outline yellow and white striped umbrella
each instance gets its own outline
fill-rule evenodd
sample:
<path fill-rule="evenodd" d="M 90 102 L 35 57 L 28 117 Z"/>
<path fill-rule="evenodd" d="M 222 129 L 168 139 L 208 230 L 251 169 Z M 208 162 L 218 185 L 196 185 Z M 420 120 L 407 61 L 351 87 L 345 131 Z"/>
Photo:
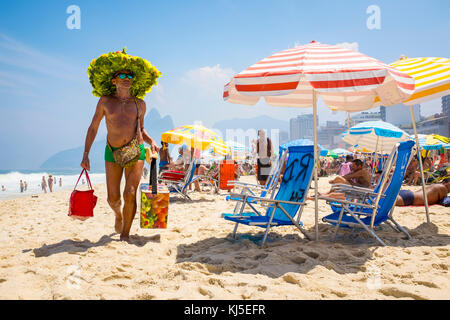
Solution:
<path fill-rule="evenodd" d="M 408 99 L 403 102 L 406 105 L 412 105 L 417 104 L 441 97 L 450 94 L 450 59 L 437 57 L 421 57 L 417 58 L 402 58 L 389 65 L 413 77 L 415 81 L 415 88 L 413 94 Z"/>
<path fill-rule="evenodd" d="M 218 134 L 211 130 L 201 125 L 186 125 L 164 132 L 161 136 L 161 141 L 173 144 L 179 144 L 177 145 L 185 144 L 191 148 L 199 150 L 207 150 L 211 148 L 213 149 L 214 153 L 225 155 L 228 153 L 228 149 L 226 143 L 222 140 Z"/>

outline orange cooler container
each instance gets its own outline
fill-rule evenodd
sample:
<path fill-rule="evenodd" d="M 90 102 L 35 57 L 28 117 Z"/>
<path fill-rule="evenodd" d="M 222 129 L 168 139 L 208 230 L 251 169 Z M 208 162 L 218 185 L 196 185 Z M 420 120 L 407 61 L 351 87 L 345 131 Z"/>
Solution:
<path fill-rule="evenodd" d="M 152 194 L 152 188 L 147 184 L 141 184 L 140 191 L 141 191 L 140 212 L 140 227 L 144 229 L 148 229 L 167 228 L 168 215 L 169 197 L 169 192 L 168 188 L 164 185 L 158 185 L 158 194 Z"/>
<path fill-rule="evenodd" d="M 230 181 L 234 180 L 235 164 L 234 160 L 222 160 L 224 161 L 220 161 L 219 168 L 219 188 L 222 190 L 229 190 L 233 189 L 233 186 L 228 186 L 228 181 Z"/>

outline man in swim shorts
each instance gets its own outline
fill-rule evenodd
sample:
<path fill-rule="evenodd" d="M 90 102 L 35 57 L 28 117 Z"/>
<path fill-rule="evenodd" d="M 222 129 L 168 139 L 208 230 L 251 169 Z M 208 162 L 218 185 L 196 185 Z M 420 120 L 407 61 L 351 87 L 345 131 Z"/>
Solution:
<path fill-rule="evenodd" d="M 425 189 L 428 202 L 428 205 L 439 204 L 450 192 L 450 178 L 446 182 L 442 183 L 429 185 Z M 396 206 L 424 206 L 424 198 L 422 189 L 415 192 L 409 190 L 405 190 L 401 189 L 396 201 Z"/>
<path fill-rule="evenodd" d="M 367 169 L 364 168 L 364 163 L 359 159 L 353 159 L 352 162 L 352 171 L 344 176 L 337 176 L 336 178 L 329 181 L 330 184 L 348 184 L 360 187 L 369 188 L 371 183 L 371 178 L 370 174 Z"/>
<path fill-rule="evenodd" d="M 101 120 L 105 117 L 107 132 L 107 143 L 104 156 L 108 199 L 108 203 L 115 213 L 115 231 L 120 234 L 120 240 L 129 241 L 129 234 L 134 217 L 136 213 L 137 205 L 136 196 L 142 173 L 145 157 L 144 141 L 149 144 L 153 152 L 157 152 L 159 148 L 144 128 L 144 118 L 146 111 L 146 103 L 142 99 L 145 95 L 156 82 L 156 78 L 160 76 L 159 71 L 142 58 L 129 56 L 124 50 L 102 55 L 92 61 L 88 69 L 90 81 L 94 88 L 93 94 L 100 97 L 93 117 L 86 136 L 84 153 L 81 167 L 90 170 L 89 152 L 96 136 Z M 139 141 L 140 155 L 139 160 L 129 167 L 124 168 L 116 163 L 113 156 L 113 151 L 127 144 L 137 135 Z M 125 187 L 123 193 L 124 203 L 123 210 L 120 191 L 120 185 L 123 174 L 125 178 Z M 140 121 L 140 135 L 138 128 L 138 121 Z"/>

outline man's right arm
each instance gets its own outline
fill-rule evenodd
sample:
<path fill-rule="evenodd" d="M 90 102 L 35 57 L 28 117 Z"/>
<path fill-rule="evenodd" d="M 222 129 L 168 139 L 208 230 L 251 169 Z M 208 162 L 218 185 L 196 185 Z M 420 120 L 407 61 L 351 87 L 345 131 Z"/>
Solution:
<path fill-rule="evenodd" d="M 83 159 L 80 165 L 84 168 L 89 171 L 90 169 L 89 152 L 94 141 L 101 121 L 105 115 L 104 108 L 104 99 L 105 98 L 101 97 L 98 102 L 95 113 L 92 120 L 87 132 L 85 142 L 85 146 L 83 155 Z"/>

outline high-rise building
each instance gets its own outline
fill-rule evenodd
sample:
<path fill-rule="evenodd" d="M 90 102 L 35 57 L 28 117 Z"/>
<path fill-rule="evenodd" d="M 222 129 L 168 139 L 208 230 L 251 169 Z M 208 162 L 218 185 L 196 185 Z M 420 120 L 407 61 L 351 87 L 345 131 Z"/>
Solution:
<path fill-rule="evenodd" d="M 380 110 L 381 120 L 385 121 L 397 126 L 403 125 L 411 123 L 411 115 L 409 106 L 402 104 L 398 104 L 393 106 L 388 107 L 380 106 Z M 421 108 L 420 104 L 415 104 L 417 105 L 413 105 L 413 110 L 414 116 L 416 123 L 421 121 L 421 112 L 420 108 Z"/>
<path fill-rule="evenodd" d="M 289 138 L 289 133 L 287 131 L 281 130 L 279 133 L 279 141 L 280 145 L 286 143 L 290 141 Z"/>
<path fill-rule="evenodd" d="M 325 126 L 320 126 L 318 133 L 318 143 L 323 147 L 328 149 L 332 149 L 340 147 L 345 148 L 347 147 L 347 144 L 343 141 L 341 137 L 343 132 L 347 130 L 347 126 L 341 124 L 337 121 L 327 121 Z"/>
<path fill-rule="evenodd" d="M 351 122 L 350 126 L 354 126 L 362 122 L 369 121 L 377 121 L 381 120 L 381 112 L 377 111 L 379 112 L 364 112 L 356 113 L 350 116 L 351 120 Z"/>
<path fill-rule="evenodd" d="M 442 102 L 442 111 L 446 116 L 450 117 L 450 95 L 446 95 L 441 98 Z"/>
<path fill-rule="evenodd" d="M 442 100 L 442 111 L 445 116 L 447 116 L 447 132 L 448 132 L 446 136 L 449 137 L 450 137 L 450 95 L 445 95 L 447 96 L 443 96 L 441 100 Z"/>
<path fill-rule="evenodd" d="M 314 135 L 313 116 L 312 114 L 303 114 L 305 115 L 300 115 L 295 118 L 290 118 L 290 140 L 302 139 L 303 138 L 309 139 L 313 139 Z M 318 118 L 317 121 L 318 124 Z"/>

